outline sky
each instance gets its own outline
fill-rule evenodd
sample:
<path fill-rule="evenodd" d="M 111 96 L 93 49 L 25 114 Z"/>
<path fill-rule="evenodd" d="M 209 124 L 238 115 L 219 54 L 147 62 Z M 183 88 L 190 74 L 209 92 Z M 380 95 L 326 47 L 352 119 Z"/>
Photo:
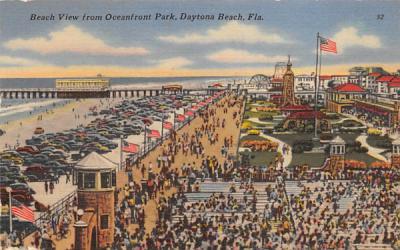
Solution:
<path fill-rule="evenodd" d="M 0 5 L 0 78 L 39 77 L 77 77 L 94 76 L 100 73 L 110 77 L 143 76 L 250 76 L 256 74 L 273 74 L 276 62 L 285 62 L 290 54 L 295 74 L 310 74 L 315 71 L 316 34 L 335 41 L 338 49 L 338 54 L 323 52 L 322 59 L 322 74 L 344 74 L 352 66 L 380 66 L 393 73 L 400 67 L 400 0 L 367 0 L 363 1 L 339 0 L 312 1 L 300 0 L 260 1 L 242 0 L 199 1 L 179 0 L 172 1 L 162 0 L 132 1 L 108 0 L 66 1 L 48 0 L 1 0 Z M 133 16 L 144 19 L 150 15 L 149 20 L 106 20 L 106 17 Z M 214 17 L 214 20 L 188 20 L 187 16 L 200 15 Z M 228 17 L 234 17 L 239 20 L 217 20 L 221 13 Z M 100 16 L 95 20 L 84 20 L 84 16 Z M 66 20 L 66 15 L 77 16 L 77 20 Z M 42 20 L 32 18 L 40 16 Z M 43 20 L 46 16 L 51 20 Z"/>

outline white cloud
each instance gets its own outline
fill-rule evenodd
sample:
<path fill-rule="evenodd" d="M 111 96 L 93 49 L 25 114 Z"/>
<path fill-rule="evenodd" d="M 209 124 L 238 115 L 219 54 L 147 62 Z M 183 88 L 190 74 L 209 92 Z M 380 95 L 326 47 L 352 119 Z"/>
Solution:
<path fill-rule="evenodd" d="M 359 30 L 356 28 L 351 26 L 349 27 L 345 27 L 343 28 L 332 37 L 332 40 L 336 42 L 338 48 L 338 52 L 342 52 L 344 49 L 352 47 L 362 47 L 375 49 L 377 48 L 381 48 L 382 46 L 380 38 L 378 36 L 369 34 L 360 34 Z"/>
<path fill-rule="evenodd" d="M 38 65 L 42 65 L 44 64 L 39 61 L 25 58 L 18 57 L 4 56 L 2 56 L 0 54 L 0 65 L 13 66 L 31 66 Z"/>
<path fill-rule="evenodd" d="M 267 56 L 262 54 L 254 53 L 244 50 L 228 49 L 224 49 L 226 50 L 219 51 L 211 54 L 206 57 L 210 60 L 221 63 L 227 63 L 236 64 L 240 63 L 244 64 L 249 63 L 275 63 L 279 61 L 287 61 L 287 56 Z"/>
<path fill-rule="evenodd" d="M 57 53 L 68 52 L 83 54 L 96 55 L 127 56 L 148 54 L 150 52 L 146 49 L 141 47 L 114 47 L 106 43 L 102 40 L 89 33 L 83 31 L 76 26 L 70 25 L 59 31 L 52 32 L 47 36 L 28 38 L 30 39 L 14 39 L 4 43 L 5 47 L 12 50 L 27 50 L 37 52 L 44 55 Z"/>
<path fill-rule="evenodd" d="M 159 60 L 157 65 L 156 68 L 161 69 L 178 69 L 183 68 L 188 65 L 191 65 L 193 62 L 190 60 L 186 58 L 182 57 L 172 57 L 174 58 L 163 59 Z"/>
<path fill-rule="evenodd" d="M 217 28 L 212 28 L 202 33 L 188 33 L 181 36 L 172 35 L 164 36 L 159 37 L 160 40 L 179 44 L 191 44 L 189 43 L 201 44 L 222 43 L 231 42 L 251 44 L 260 43 L 288 43 L 280 34 L 272 32 L 262 31 L 258 26 L 254 25 L 250 25 L 244 24 L 237 22 L 229 22 Z"/>

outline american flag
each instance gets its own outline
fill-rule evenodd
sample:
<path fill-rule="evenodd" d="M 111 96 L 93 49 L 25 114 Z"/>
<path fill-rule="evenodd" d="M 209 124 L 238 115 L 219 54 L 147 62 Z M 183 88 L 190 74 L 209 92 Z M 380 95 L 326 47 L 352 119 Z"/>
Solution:
<path fill-rule="evenodd" d="M 138 151 L 139 146 L 137 144 L 126 142 L 128 141 L 123 140 L 122 143 L 123 143 L 122 147 L 122 151 L 130 153 L 137 153 Z"/>
<path fill-rule="evenodd" d="M 12 204 L 11 208 L 12 214 L 22 220 L 28 221 L 34 223 L 34 214 L 33 210 L 14 199 L 12 199 Z"/>
<path fill-rule="evenodd" d="M 323 51 L 325 51 L 333 53 L 337 53 L 337 51 L 336 42 L 332 41 L 332 40 L 321 37 L 320 38 L 320 49 Z"/>

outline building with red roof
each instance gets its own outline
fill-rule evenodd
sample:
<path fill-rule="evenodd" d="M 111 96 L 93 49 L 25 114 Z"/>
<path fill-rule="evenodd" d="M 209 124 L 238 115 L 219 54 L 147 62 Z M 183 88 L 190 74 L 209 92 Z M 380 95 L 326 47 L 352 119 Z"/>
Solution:
<path fill-rule="evenodd" d="M 361 99 L 366 99 L 367 95 L 367 91 L 359 85 L 351 83 L 345 83 L 329 89 L 327 90 L 326 101 L 328 111 L 333 112 L 341 113 L 344 108 L 350 108 L 353 106 L 354 100 Z"/>
<path fill-rule="evenodd" d="M 400 96 L 400 77 L 398 76 L 383 76 L 381 77 L 380 77 L 376 80 L 377 84 L 377 86 L 375 93 L 381 96 L 386 97 L 395 98 L 399 98 Z"/>
<path fill-rule="evenodd" d="M 348 93 L 346 92 L 353 93 L 363 93 L 366 91 L 363 88 L 358 85 L 351 83 L 345 83 L 347 84 L 342 84 L 334 88 L 337 92 L 344 93 Z"/>
<path fill-rule="evenodd" d="M 389 97 L 391 97 L 395 99 L 400 99 L 400 77 L 398 76 L 394 78 L 388 83 L 388 89 Z"/>

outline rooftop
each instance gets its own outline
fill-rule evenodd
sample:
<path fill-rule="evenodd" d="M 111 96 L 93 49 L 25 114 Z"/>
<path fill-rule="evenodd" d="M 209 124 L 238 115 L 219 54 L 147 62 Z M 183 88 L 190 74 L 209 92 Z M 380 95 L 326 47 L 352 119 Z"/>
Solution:
<path fill-rule="evenodd" d="M 358 85 L 350 83 L 345 83 L 347 84 L 341 84 L 333 89 L 339 92 L 365 92 L 365 90 L 361 87 Z"/>
<path fill-rule="evenodd" d="M 345 144 L 345 142 L 340 136 L 336 136 L 330 143 L 331 144 Z"/>
<path fill-rule="evenodd" d="M 77 169 L 88 170 L 98 170 L 111 169 L 115 169 L 118 165 L 105 157 L 101 155 L 96 152 L 92 152 L 86 156 L 80 161 L 76 164 L 75 168 Z"/>
<path fill-rule="evenodd" d="M 393 80 L 394 76 L 383 76 L 379 78 L 378 77 L 377 81 L 382 82 L 391 82 L 389 81 Z"/>

